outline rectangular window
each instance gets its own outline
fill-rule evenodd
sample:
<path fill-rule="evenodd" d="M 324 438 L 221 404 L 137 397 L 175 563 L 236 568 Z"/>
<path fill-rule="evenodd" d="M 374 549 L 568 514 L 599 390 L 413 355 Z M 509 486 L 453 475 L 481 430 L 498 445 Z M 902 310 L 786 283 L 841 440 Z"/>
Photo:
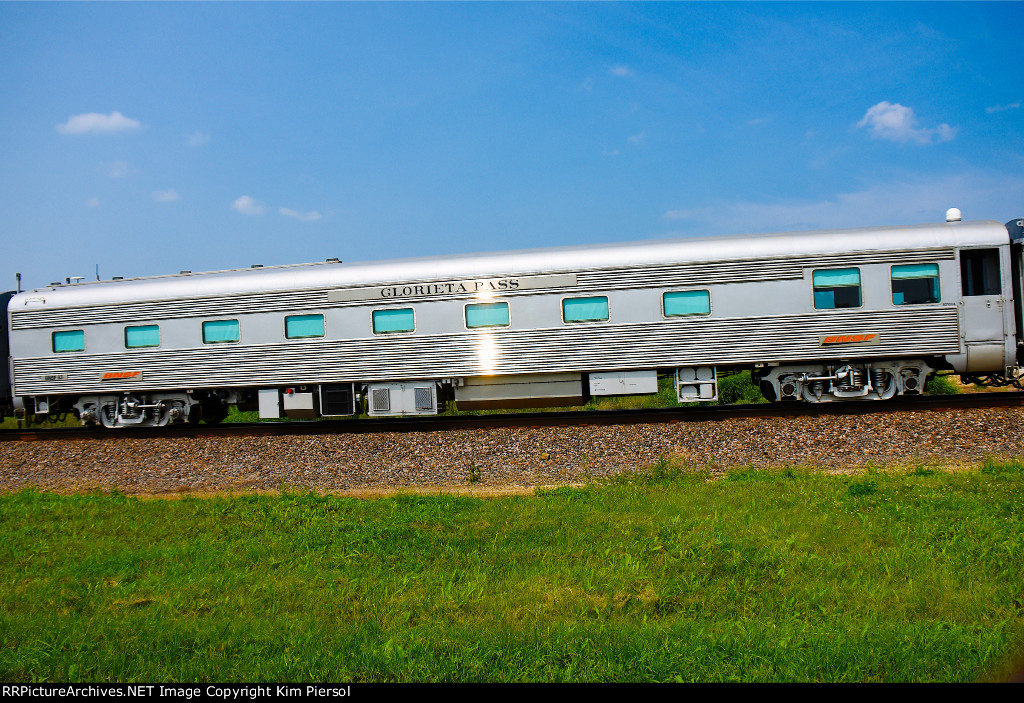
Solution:
<path fill-rule="evenodd" d="M 467 328 L 506 327 L 510 326 L 509 307 L 507 302 L 469 304 L 465 305 L 465 319 Z"/>
<path fill-rule="evenodd" d="M 324 316 L 321 314 L 310 314 L 306 315 L 285 316 L 285 338 L 292 339 L 321 337 L 325 336 L 325 329 Z"/>
<path fill-rule="evenodd" d="M 83 330 L 72 330 L 68 331 L 57 331 L 52 333 L 52 348 L 55 353 L 64 352 L 84 351 L 85 347 L 85 335 Z"/>
<path fill-rule="evenodd" d="M 964 296 L 999 295 L 1001 291 L 1001 281 L 999 259 L 999 253 L 997 249 L 964 250 L 960 252 L 962 292 Z"/>
<path fill-rule="evenodd" d="M 128 326 L 124 328 L 124 343 L 126 348 L 136 348 L 155 347 L 159 346 L 159 325 L 146 325 L 144 326 Z"/>
<path fill-rule="evenodd" d="M 697 315 L 709 315 L 711 311 L 709 291 L 705 290 L 694 291 L 666 292 L 663 296 L 663 312 L 666 317 Z"/>
<path fill-rule="evenodd" d="M 915 264 L 913 265 L 897 265 L 891 267 L 891 279 L 893 304 L 898 305 L 933 303 L 940 302 L 939 279 L 939 270 L 937 264 Z"/>
<path fill-rule="evenodd" d="M 414 313 L 412 308 L 377 310 L 372 312 L 372 325 L 374 334 L 382 334 L 414 331 L 415 327 Z"/>
<path fill-rule="evenodd" d="M 570 298 L 562 300 L 563 316 L 563 322 L 608 321 L 609 315 L 608 297 L 603 296 Z"/>
<path fill-rule="evenodd" d="M 203 343 L 208 344 L 238 342 L 240 338 L 240 332 L 239 321 L 236 319 L 227 320 L 205 321 L 202 324 L 202 329 Z"/>
<path fill-rule="evenodd" d="M 816 270 L 812 273 L 814 296 L 814 307 L 818 309 L 849 308 L 859 307 L 861 303 L 860 272 L 858 268 L 848 268 L 846 269 Z"/>

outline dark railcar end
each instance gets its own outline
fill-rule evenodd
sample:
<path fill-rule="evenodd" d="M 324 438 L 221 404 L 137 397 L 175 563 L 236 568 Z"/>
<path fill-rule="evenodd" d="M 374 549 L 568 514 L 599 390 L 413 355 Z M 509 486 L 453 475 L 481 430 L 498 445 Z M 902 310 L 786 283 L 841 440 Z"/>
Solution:
<path fill-rule="evenodd" d="M 0 293 L 0 420 L 13 415 L 13 403 L 10 370 L 10 358 L 8 304 L 10 300 L 16 293 L 12 291 Z"/>

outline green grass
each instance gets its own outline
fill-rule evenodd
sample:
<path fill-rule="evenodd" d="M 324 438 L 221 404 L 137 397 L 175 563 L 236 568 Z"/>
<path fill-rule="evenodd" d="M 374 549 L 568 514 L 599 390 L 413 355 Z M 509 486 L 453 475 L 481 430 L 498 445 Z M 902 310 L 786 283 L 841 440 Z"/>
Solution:
<path fill-rule="evenodd" d="M 925 385 L 925 393 L 932 395 L 939 395 L 960 394 L 960 388 L 953 379 L 954 374 L 944 373 L 935 373 L 930 376 Z"/>
<path fill-rule="evenodd" d="M 29 422 L 22 421 L 20 425 L 14 417 L 0 418 L 0 429 L 12 429 L 42 427 L 77 427 L 81 426 L 81 422 L 72 412 L 59 417 L 41 416 L 32 416 Z"/>
<path fill-rule="evenodd" d="M 1024 462 L 990 462 L 974 471 L 950 473 L 932 467 L 834 477 L 795 469 L 734 471 L 715 481 L 705 469 L 662 461 L 653 467 L 599 484 L 536 491 L 535 495 L 494 498 L 405 494 L 375 500 L 305 494 L 142 500 L 115 493 L 60 496 L 29 490 L 0 496 L 0 675 L 2 681 L 265 681 L 296 680 L 409 681 L 978 681 L 1007 679 L 1024 645 Z"/>

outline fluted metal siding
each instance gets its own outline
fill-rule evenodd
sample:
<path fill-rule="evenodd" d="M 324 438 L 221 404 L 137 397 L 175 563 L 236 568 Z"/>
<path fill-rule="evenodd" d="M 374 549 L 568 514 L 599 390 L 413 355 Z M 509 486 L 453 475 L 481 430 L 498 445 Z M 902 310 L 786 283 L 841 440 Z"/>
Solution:
<path fill-rule="evenodd" d="M 191 317 L 228 317 L 251 313 L 272 312 L 299 312 L 309 309 L 319 309 L 327 306 L 326 290 L 313 291 L 292 291 L 269 293 L 252 293 L 222 297 L 139 302 L 110 305 L 17 311 L 12 311 L 12 329 L 21 329 L 45 327 L 61 328 L 92 324 L 152 321 Z"/>
<path fill-rule="evenodd" d="M 507 292 L 502 295 L 513 296 L 651 287 L 685 286 L 800 279 L 807 268 L 863 265 L 883 263 L 918 263 L 952 259 L 956 256 L 951 248 L 923 250 L 908 250 L 794 257 L 771 260 L 759 259 L 572 271 L 577 274 L 578 287 Z M 228 317 L 255 313 L 286 312 L 364 305 L 371 301 L 328 302 L 327 289 L 244 293 L 235 295 L 133 302 L 105 305 L 11 311 L 11 326 L 13 330 L 48 327 L 61 328 L 107 323 L 152 322 L 177 318 L 200 317 Z M 377 303 L 415 302 L 426 298 L 391 298 Z M 444 300 L 469 299 L 472 295 L 445 295 Z M 566 272 L 545 271 L 515 274 L 520 276 Z M 404 284 L 409 281 L 380 282 L 380 287 Z M 181 280 L 181 287 L 187 287 L 189 281 Z"/>
<path fill-rule="evenodd" d="M 697 263 L 631 268 L 622 268 L 578 273 L 580 287 L 595 288 L 623 288 L 685 286 L 795 279 L 801 279 L 805 270 L 809 268 L 853 266 L 893 263 L 928 263 L 956 258 L 954 249 L 908 250 L 795 257 L 770 260 L 747 260 Z"/>
<path fill-rule="evenodd" d="M 530 330 L 506 330 L 382 339 L 344 340 L 307 340 L 265 345 L 239 345 L 113 354 L 14 359 L 17 396 L 111 391 L 250 386 L 350 381 L 413 380 L 489 374 L 616 370 L 707 364 L 739 364 L 769 361 L 856 358 L 907 358 L 960 352 L 957 309 L 953 306 L 885 311 L 819 311 L 815 314 L 752 318 L 669 320 L 640 324 L 603 324 Z M 880 345 L 821 348 L 819 338 L 824 335 L 879 333 Z M 141 370 L 141 380 L 101 382 L 102 373 Z M 43 374 L 67 373 L 67 381 L 42 381 Z M 494 363 L 484 363 L 489 349 Z"/>

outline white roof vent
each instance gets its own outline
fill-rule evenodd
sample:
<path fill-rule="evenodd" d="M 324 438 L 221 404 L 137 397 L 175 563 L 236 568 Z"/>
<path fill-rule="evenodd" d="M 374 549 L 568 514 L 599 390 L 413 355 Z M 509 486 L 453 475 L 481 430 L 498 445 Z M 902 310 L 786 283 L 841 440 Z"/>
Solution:
<path fill-rule="evenodd" d="M 961 221 L 962 217 L 960 209 L 953 207 L 955 208 L 949 208 L 946 212 L 946 222 L 957 222 Z"/>

